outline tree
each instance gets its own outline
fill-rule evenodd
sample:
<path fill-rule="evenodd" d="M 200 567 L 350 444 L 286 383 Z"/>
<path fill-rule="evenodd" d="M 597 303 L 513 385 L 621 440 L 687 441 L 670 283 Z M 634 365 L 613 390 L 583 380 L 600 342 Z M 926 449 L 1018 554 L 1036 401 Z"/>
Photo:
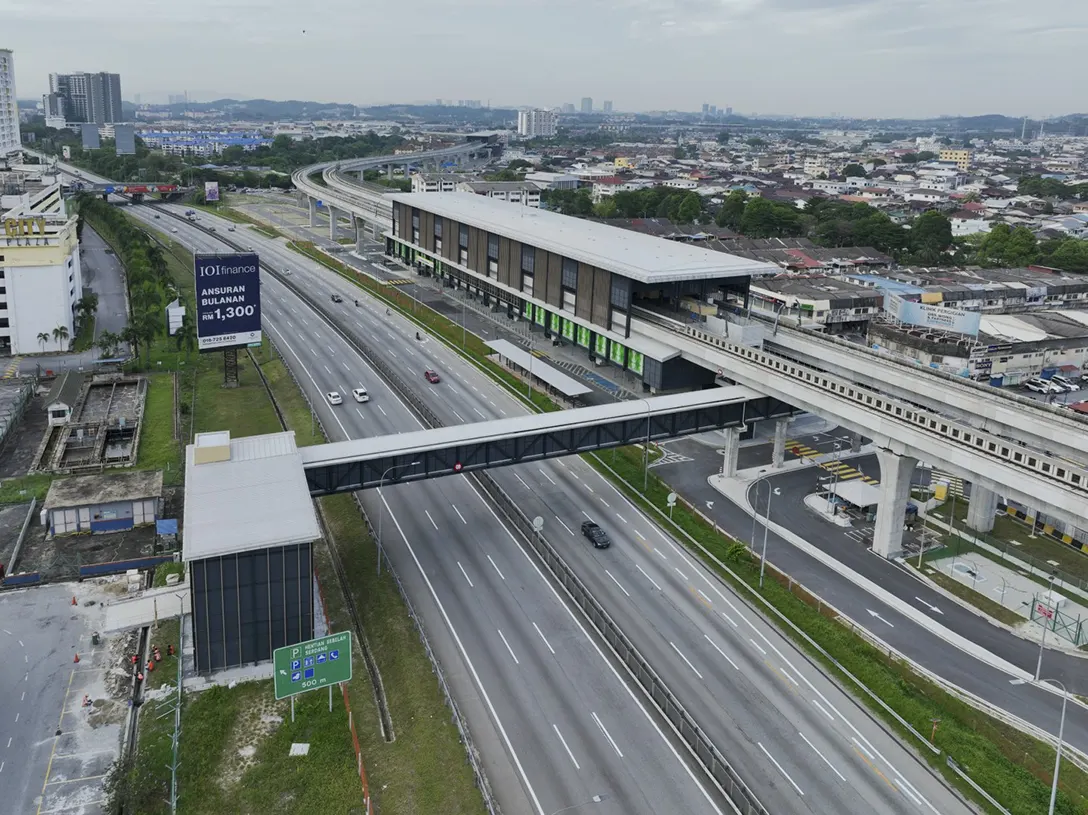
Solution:
<path fill-rule="evenodd" d="M 715 138 L 718 143 L 723 145 L 727 143 L 730 139 L 730 135 L 727 131 L 722 131 L 717 134 Z"/>
<path fill-rule="evenodd" d="M 687 224 L 695 222 L 698 218 L 702 211 L 702 202 L 700 196 L 696 193 L 691 193 L 688 195 L 684 196 L 680 205 L 677 211 L 676 220 L 680 223 Z"/>
<path fill-rule="evenodd" d="M 867 177 L 867 174 L 865 170 L 860 164 L 854 163 L 850 163 L 843 168 L 842 173 L 845 178 L 855 177 Z"/>
<path fill-rule="evenodd" d="M 725 199 L 717 215 L 716 222 L 718 226 L 735 230 L 739 229 L 740 225 L 748 199 L 748 193 L 743 190 L 733 190 Z"/>
<path fill-rule="evenodd" d="M 616 217 L 617 207 L 614 197 L 606 197 L 594 206 L 594 215 L 599 218 L 607 219 Z"/>
<path fill-rule="evenodd" d="M 122 340 L 120 336 L 113 332 L 106 330 L 100 334 L 95 344 L 100 351 L 102 356 L 106 358 L 115 358 L 118 354 L 118 350 Z"/>
<path fill-rule="evenodd" d="M 917 217 L 911 225 L 910 240 L 910 249 L 919 262 L 936 265 L 941 261 L 943 253 L 952 243 L 952 232 L 950 220 L 941 213 L 934 211 L 928 211 Z"/>
<path fill-rule="evenodd" d="M 84 293 L 75 305 L 75 310 L 81 322 L 85 320 L 93 318 L 96 313 L 99 303 L 99 298 L 96 293 L 88 291 Z"/>
<path fill-rule="evenodd" d="M 186 355 L 187 360 L 192 352 L 196 348 L 197 342 L 196 329 L 187 310 L 180 326 L 174 336 L 176 345 L 179 351 L 184 350 Z"/>
<path fill-rule="evenodd" d="M 70 333 L 67 327 L 63 325 L 59 325 L 52 330 L 53 339 L 63 348 L 68 339 L 69 339 Z"/>
<path fill-rule="evenodd" d="M 1046 265 L 1055 267 L 1067 272 L 1088 274 L 1088 241 L 1074 238 L 1068 238 L 1057 242 L 1056 247 L 1051 250 L 1050 245 L 1044 249 L 1044 255 L 1042 259 Z"/>
<path fill-rule="evenodd" d="M 748 137 L 745 143 L 749 146 L 755 148 L 759 148 L 765 146 L 766 142 L 762 138 L 756 137 Z"/>
<path fill-rule="evenodd" d="M 917 162 L 924 162 L 931 161 L 939 156 L 937 153 L 930 151 L 920 151 L 917 155 Z"/>
<path fill-rule="evenodd" d="M 43 352 L 44 352 L 45 343 L 46 345 L 49 340 L 49 334 L 45 332 L 40 332 L 37 336 L 37 340 L 39 343 Z"/>
<path fill-rule="evenodd" d="M 746 237 L 761 238 L 795 236 L 801 234 L 802 228 L 799 216 L 795 208 L 788 205 L 778 204 L 758 196 L 747 203 L 740 224 L 740 230 Z"/>

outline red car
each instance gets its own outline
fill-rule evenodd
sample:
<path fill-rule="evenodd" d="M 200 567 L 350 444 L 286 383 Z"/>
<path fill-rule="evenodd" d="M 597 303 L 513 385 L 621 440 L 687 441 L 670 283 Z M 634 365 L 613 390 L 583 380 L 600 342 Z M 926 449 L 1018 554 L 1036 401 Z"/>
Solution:
<path fill-rule="evenodd" d="M 440 377 L 435 371 L 431 370 L 425 370 L 424 376 L 427 381 L 432 384 L 436 384 L 440 382 Z"/>

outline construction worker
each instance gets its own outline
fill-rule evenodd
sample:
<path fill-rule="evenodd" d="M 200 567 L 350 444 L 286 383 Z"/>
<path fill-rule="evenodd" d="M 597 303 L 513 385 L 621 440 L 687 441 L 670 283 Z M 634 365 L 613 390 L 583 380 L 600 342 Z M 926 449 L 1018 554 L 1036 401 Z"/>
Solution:
<path fill-rule="evenodd" d="M 174 646 L 173 646 L 172 643 L 168 644 L 168 655 L 170 656 L 174 656 L 175 652 Z"/>
<path fill-rule="evenodd" d="M 161 661 L 162 657 L 161 652 L 158 647 L 155 647 L 153 651 L 154 661 L 157 662 Z"/>
<path fill-rule="evenodd" d="M 133 654 L 131 657 L 131 661 L 133 666 L 135 666 L 138 664 L 139 658 L 137 654 Z"/>
<path fill-rule="evenodd" d="M 149 659 L 147 663 L 147 672 L 149 673 L 153 672 L 154 668 L 154 661 L 150 659 Z"/>
<path fill-rule="evenodd" d="M 144 675 L 141 671 L 137 670 L 136 677 L 137 683 L 141 683 L 144 679 Z"/>

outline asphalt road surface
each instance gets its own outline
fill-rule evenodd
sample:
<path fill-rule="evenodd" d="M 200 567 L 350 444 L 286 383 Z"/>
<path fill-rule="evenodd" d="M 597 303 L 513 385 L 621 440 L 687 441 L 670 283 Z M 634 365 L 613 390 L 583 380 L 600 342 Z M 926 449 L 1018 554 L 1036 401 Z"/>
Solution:
<path fill-rule="evenodd" d="M 724 587 L 578 458 L 500 469 L 492 474 L 528 514 L 545 518 L 545 532 L 704 727 L 771 812 L 967 812 L 958 798 L 747 605 Z M 452 635 L 476 667 L 510 744 L 538 797 L 550 795 L 543 812 L 603 792 L 624 811 L 709 811 L 707 802 L 638 707 L 589 647 L 567 661 L 565 650 L 584 636 L 524 554 L 463 477 L 380 490 L 391 511 L 384 541 L 399 569 L 426 573 L 435 599 L 440 600 Z M 349 283 L 252 232 L 242 242 L 254 244 L 265 262 L 291 266 L 295 281 L 329 304 L 362 342 L 399 369 L 449 424 L 521 414 L 521 405 L 437 341 L 416 342 L 414 326 L 365 297 Z M 414 428 L 414 421 L 332 330 L 305 309 L 274 279 L 266 278 L 264 315 L 271 334 L 297 369 L 327 429 L 352 437 Z M 371 404 L 330 407 L 320 395 L 331 389 L 347 393 L 361 381 L 374 396 Z M 598 521 L 614 539 L 612 548 L 597 553 L 576 532 L 586 516 Z M 427 367 L 440 372 L 442 383 L 428 386 L 421 377 Z M 331 292 L 341 292 L 344 304 L 332 306 Z M 186 239 L 198 244 L 208 239 L 197 232 Z M 390 517 L 399 537 L 390 541 Z"/>
<path fill-rule="evenodd" d="M 99 296 L 99 302 L 96 318 L 95 335 L 97 339 L 105 330 L 119 334 L 127 324 L 127 316 L 123 275 L 121 265 L 115 254 L 108 252 L 106 243 L 89 226 L 83 230 L 83 238 L 81 244 L 83 280 L 85 289 L 89 288 Z"/>

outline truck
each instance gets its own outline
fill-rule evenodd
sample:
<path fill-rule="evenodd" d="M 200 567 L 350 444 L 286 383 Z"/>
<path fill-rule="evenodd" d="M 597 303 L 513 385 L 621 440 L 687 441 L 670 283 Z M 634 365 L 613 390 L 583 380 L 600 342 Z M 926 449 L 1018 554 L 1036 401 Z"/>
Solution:
<path fill-rule="evenodd" d="M 196 213 L 194 209 L 190 209 L 185 212 L 185 216 L 188 220 L 192 221 L 196 221 Z"/>

